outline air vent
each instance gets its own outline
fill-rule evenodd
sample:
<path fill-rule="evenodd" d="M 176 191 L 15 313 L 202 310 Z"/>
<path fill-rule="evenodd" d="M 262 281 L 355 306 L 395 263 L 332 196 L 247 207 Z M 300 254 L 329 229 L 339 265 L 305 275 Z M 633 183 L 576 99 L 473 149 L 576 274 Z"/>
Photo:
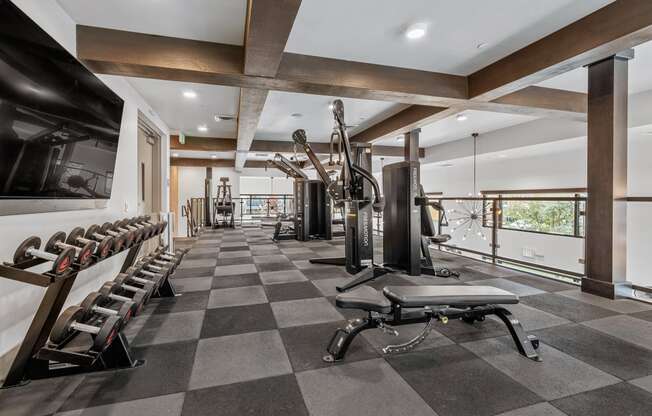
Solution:
<path fill-rule="evenodd" d="M 231 121 L 235 120 L 236 118 L 235 116 L 225 115 L 215 115 L 214 118 L 216 122 Z"/>

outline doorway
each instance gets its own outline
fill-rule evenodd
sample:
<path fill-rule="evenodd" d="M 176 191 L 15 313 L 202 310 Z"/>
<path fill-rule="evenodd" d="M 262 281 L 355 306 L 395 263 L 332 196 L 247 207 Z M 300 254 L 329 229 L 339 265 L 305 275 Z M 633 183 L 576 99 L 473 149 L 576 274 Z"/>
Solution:
<path fill-rule="evenodd" d="M 153 218 L 158 218 L 158 214 L 161 212 L 162 204 L 161 196 L 162 192 L 161 180 L 162 176 L 161 169 L 161 139 L 162 133 L 139 111 L 138 125 L 138 215 L 152 215 Z"/>

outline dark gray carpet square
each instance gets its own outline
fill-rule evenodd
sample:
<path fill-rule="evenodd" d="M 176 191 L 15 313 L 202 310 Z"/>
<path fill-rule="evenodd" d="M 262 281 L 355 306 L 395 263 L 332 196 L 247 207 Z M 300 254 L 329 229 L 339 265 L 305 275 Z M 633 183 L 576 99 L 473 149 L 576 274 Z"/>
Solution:
<path fill-rule="evenodd" d="M 200 337 L 205 338 L 216 337 L 251 332 L 267 330 L 276 328 L 276 323 L 269 304 L 255 304 L 257 305 L 238 306 L 207 310 L 204 319 Z"/>

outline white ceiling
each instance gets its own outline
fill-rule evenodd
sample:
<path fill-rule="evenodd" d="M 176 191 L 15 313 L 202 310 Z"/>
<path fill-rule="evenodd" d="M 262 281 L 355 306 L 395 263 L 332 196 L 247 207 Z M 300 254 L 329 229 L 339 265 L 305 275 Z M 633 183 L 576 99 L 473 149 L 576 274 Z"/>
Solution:
<path fill-rule="evenodd" d="M 286 47 L 288 52 L 457 74 L 467 75 L 543 37 L 608 4 L 613 0 L 548 0 L 544 1 L 502 0 L 481 1 L 475 0 L 412 0 L 408 1 L 386 0 L 303 0 Z M 426 37 L 410 42 L 403 34 L 406 27 L 417 22 L 424 22 L 430 25 Z M 479 43 L 487 43 L 483 49 L 476 48 Z"/>
<path fill-rule="evenodd" d="M 325 142 L 329 141 L 333 126 L 333 116 L 328 107 L 334 97 L 272 91 L 268 95 L 265 106 L 258 125 L 256 139 L 291 141 L 291 134 L 297 129 L 305 129 L 310 140 L 317 142 Z M 344 98 L 345 120 L 348 125 L 357 127 L 349 129 L 349 134 L 351 135 L 380 118 L 384 118 L 405 107 L 389 102 Z M 300 117 L 293 117 L 292 114 L 300 114 Z"/>
<path fill-rule="evenodd" d="M 420 147 L 427 147 L 469 137 L 475 132 L 481 134 L 534 120 L 537 117 L 470 110 L 462 112 L 468 118 L 464 121 L 458 121 L 455 115 L 423 127 L 420 136 Z M 401 145 L 397 142 L 396 137 L 390 137 L 374 142 L 374 144 L 389 145 Z"/>
<path fill-rule="evenodd" d="M 213 155 L 215 159 L 235 159 L 235 151 L 221 152 L 190 151 L 186 150 L 177 150 L 171 149 L 170 152 L 172 157 L 186 158 L 201 159 L 211 159 Z"/>
<path fill-rule="evenodd" d="M 652 42 L 647 42 L 634 48 L 635 52 L 635 58 L 629 61 L 629 93 L 633 94 L 652 89 L 652 78 L 650 74 L 652 70 Z M 587 92 L 588 87 L 587 68 L 579 68 L 537 84 L 540 86 L 580 92 Z"/>
<path fill-rule="evenodd" d="M 79 24 L 166 36 L 239 45 L 243 45 L 246 7 L 247 0 L 56 0 L 78 25 Z"/>
<path fill-rule="evenodd" d="M 132 86 L 141 94 L 154 110 L 168 126 L 172 132 L 182 132 L 187 135 L 210 137 L 233 138 L 237 137 L 237 121 L 227 121 L 215 122 L 214 115 L 222 115 L 237 116 L 239 100 L 239 88 L 203 84 L 199 84 L 139 78 L 127 78 Z M 183 97 L 183 91 L 194 91 L 198 96 L 193 99 Z M 196 130 L 199 125 L 205 125 L 208 129 L 207 133 Z"/>

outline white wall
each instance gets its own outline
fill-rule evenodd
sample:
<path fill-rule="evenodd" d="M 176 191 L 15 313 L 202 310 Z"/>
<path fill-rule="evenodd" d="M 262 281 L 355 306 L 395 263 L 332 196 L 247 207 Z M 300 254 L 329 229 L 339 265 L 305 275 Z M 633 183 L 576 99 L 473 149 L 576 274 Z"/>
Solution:
<path fill-rule="evenodd" d="M 111 199 L 105 209 L 8 216 L 0 217 L 0 225 L 4 238 L 0 239 L 0 260 L 10 262 L 19 243 L 29 236 L 36 235 L 45 241 L 56 231 L 68 231 L 77 226 L 87 227 L 92 224 L 137 215 L 137 179 L 138 175 L 137 154 L 137 118 L 139 109 L 147 114 L 149 107 L 127 81 L 120 77 L 100 77 L 104 82 L 125 100 Z M 0 356 L 16 346 L 22 339 L 44 293 L 44 289 L 5 279 L 0 280 Z M 16 4 L 68 50 L 75 55 L 75 24 L 55 1 L 31 0 L 13 0 Z M 112 279 L 117 274 L 126 254 L 121 254 L 79 274 L 69 298 L 67 304 L 79 302 L 91 291 L 99 288 L 102 282 Z M 162 159 L 164 201 L 167 201 L 168 154 Z M 168 127 L 155 116 L 152 120 L 166 136 L 162 148 L 168 149 Z"/>

